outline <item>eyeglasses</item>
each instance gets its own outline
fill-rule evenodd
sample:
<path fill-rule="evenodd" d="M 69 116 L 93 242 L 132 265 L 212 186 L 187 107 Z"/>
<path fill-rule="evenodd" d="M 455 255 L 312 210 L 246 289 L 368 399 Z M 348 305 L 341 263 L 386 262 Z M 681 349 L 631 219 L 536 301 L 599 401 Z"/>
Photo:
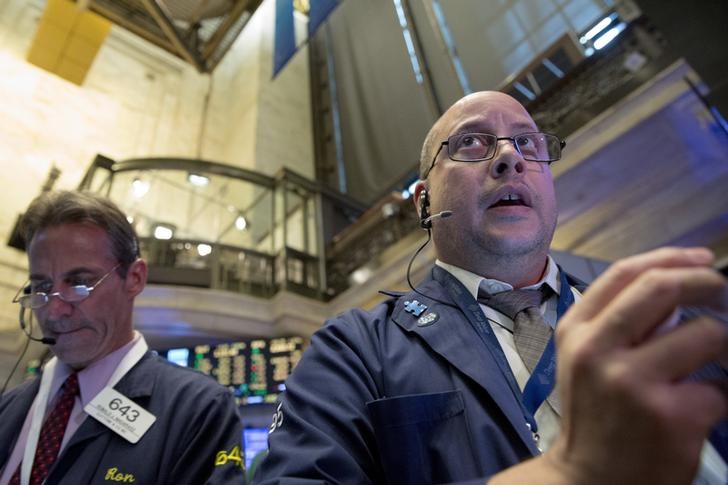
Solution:
<path fill-rule="evenodd" d="M 511 137 L 499 137 L 495 135 L 484 133 L 467 133 L 452 135 L 447 140 L 442 142 L 435 155 L 425 177 L 435 165 L 438 156 L 443 146 L 447 146 L 448 155 L 451 160 L 462 162 L 476 162 L 488 160 L 494 157 L 497 151 L 498 142 L 502 140 L 510 140 L 518 152 L 526 161 L 549 163 L 559 160 L 561 156 L 561 150 L 566 146 L 566 142 L 554 135 L 540 132 L 529 132 L 515 135 Z"/>
<path fill-rule="evenodd" d="M 50 300 L 50 298 L 55 296 L 68 303 L 77 303 L 82 301 L 89 297 L 92 291 L 96 289 L 111 273 L 121 266 L 120 262 L 98 280 L 93 286 L 88 286 L 84 284 L 69 286 L 53 293 L 37 292 L 32 292 L 30 285 L 25 285 L 18 291 L 13 300 L 13 303 L 19 303 L 23 308 L 30 309 L 37 309 L 46 305 Z"/>

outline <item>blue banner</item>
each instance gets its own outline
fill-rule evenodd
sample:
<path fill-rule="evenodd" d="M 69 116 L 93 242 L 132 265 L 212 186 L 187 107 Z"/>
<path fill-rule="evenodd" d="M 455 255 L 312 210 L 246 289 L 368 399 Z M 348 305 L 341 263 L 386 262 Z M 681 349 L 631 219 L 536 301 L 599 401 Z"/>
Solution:
<path fill-rule="evenodd" d="M 323 22 L 338 4 L 338 0 L 311 0 L 310 4 L 309 21 L 308 27 L 309 37 L 313 36 L 322 22 Z"/>
<path fill-rule="evenodd" d="M 296 51 L 294 23 L 293 10 L 294 12 L 293 0 L 276 0 L 275 31 L 274 37 L 273 74 L 273 78 L 281 70 Z"/>
<path fill-rule="evenodd" d="M 273 76 L 274 78 L 287 63 L 297 50 L 295 35 L 293 0 L 276 0 L 275 34 L 274 37 L 274 57 Z M 310 5 L 308 27 L 308 35 L 309 39 L 313 35 L 328 16 L 339 4 L 339 0 L 310 0 Z"/>

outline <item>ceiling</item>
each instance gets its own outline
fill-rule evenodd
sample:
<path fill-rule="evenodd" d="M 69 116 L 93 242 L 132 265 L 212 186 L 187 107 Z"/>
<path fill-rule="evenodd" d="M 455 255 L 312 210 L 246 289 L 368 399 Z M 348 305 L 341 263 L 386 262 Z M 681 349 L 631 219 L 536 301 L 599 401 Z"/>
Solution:
<path fill-rule="evenodd" d="M 262 0 L 77 0 L 85 7 L 190 63 L 200 72 L 207 73 L 212 72 L 262 2 Z"/>

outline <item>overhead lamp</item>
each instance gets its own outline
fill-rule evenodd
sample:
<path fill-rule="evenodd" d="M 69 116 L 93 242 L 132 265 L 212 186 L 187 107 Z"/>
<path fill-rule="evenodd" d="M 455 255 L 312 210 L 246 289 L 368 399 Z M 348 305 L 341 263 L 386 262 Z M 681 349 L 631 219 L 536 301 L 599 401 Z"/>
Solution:
<path fill-rule="evenodd" d="M 580 39 L 580 43 L 584 44 L 595 37 L 607 28 L 617 16 L 614 13 L 602 19 L 583 36 Z"/>
<path fill-rule="evenodd" d="M 371 268 L 365 266 L 355 270 L 350 274 L 350 280 L 353 284 L 357 285 L 361 285 L 372 277 L 373 273 Z"/>
<path fill-rule="evenodd" d="M 212 246 L 208 244 L 202 243 L 201 243 L 197 245 L 197 251 L 199 255 L 199 256 L 204 257 L 208 255 L 212 252 Z"/>
<path fill-rule="evenodd" d="M 599 50 L 603 48 L 622 32 L 625 28 L 627 24 L 621 23 L 616 26 L 610 29 L 593 41 L 594 49 Z"/>
<path fill-rule="evenodd" d="M 132 189 L 133 195 L 137 198 L 142 198 L 149 190 L 150 186 L 149 182 L 146 181 L 140 178 L 135 178 L 132 182 Z"/>
<path fill-rule="evenodd" d="M 188 173 L 188 182 L 193 185 L 199 187 L 203 187 L 209 185 L 209 177 L 202 175 L 194 173 Z"/>
<path fill-rule="evenodd" d="M 238 215 L 236 219 L 235 220 L 235 226 L 237 230 L 242 231 L 246 229 L 248 224 L 246 218 L 242 215 Z"/>
<path fill-rule="evenodd" d="M 174 229 L 167 225 L 158 224 L 154 228 L 153 234 L 156 239 L 163 240 L 168 240 L 172 238 L 174 234 Z"/>

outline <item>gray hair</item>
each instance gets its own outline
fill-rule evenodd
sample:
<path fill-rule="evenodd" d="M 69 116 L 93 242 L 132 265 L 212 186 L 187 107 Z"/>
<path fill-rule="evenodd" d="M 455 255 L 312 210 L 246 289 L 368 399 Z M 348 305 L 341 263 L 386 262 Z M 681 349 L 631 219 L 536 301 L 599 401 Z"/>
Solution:
<path fill-rule="evenodd" d="M 71 191 L 49 191 L 42 194 L 33 200 L 22 218 L 20 229 L 27 247 L 38 232 L 53 226 L 78 223 L 98 226 L 106 232 L 112 244 L 112 253 L 120 264 L 119 274 L 125 276 L 129 267 L 139 256 L 138 238 L 134 229 L 128 221 L 125 215 L 113 202 L 106 198 L 89 192 Z"/>

